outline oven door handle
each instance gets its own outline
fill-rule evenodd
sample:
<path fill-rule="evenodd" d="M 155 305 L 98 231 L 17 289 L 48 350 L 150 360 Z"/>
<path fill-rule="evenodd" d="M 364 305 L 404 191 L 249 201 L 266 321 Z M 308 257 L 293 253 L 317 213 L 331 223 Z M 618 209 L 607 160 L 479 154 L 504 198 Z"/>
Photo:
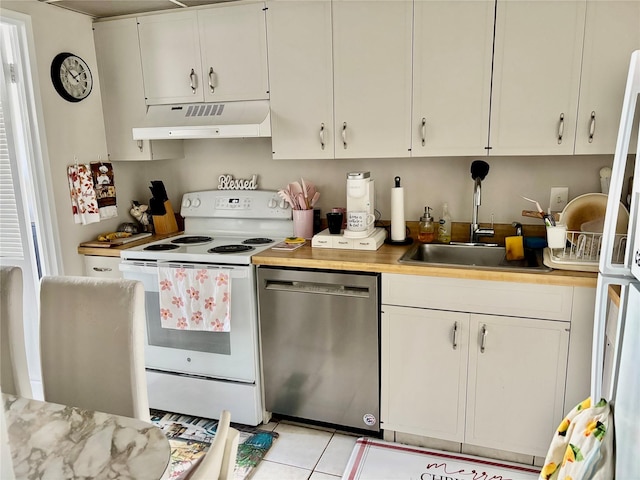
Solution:
<path fill-rule="evenodd" d="M 249 270 L 253 267 L 249 266 L 236 266 L 220 264 L 186 263 L 175 262 L 169 261 L 159 261 L 156 266 L 161 267 L 177 268 L 196 269 L 219 270 L 225 270 L 229 271 L 230 278 L 233 279 L 247 278 L 249 274 Z"/>
<path fill-rule="evenodd" d="M 194 264 L 173 262 L 169 261 L 145 264 L 137 263 L 129 263 L 125 261 L 119 264 L 119 270 L 124 273 L 129 272 L 140 274 L 158 275 L 158 267 L 169 267 L 178 268 L 182 267 L 189 268 L 203 268 L 211 270 L 220 270 L 222 269 L 230 271 L 230 277 L 233 279 L 247 278 L 249 275 L 250 266 L 236 266 L 226 265 L 204 264 Z"/>
<path fill-rule="evenodd" d="M 157 275 L 158 270 L 156 265 L 152 266 L 148 266 L 144 265 L 121 262 L 119 265 L 119 270 L 122 272 L 130 272 Z"/>

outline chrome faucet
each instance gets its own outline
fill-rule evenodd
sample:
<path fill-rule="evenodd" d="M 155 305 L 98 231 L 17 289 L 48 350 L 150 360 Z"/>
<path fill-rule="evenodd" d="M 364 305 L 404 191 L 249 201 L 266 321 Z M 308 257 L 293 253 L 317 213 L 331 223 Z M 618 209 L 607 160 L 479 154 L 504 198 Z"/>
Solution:
<path fill-rule="evenodd" d="M 478 243 L 479 237 L 492 237 L 495 235 L 495 231 L 493 227 L 493 220 L 492 218 L 491 228 L 481 228 L 478 222 L 478 211 L 481 204 L 481 182 L 485 177 L 489 170 L 489 165 L 485 162 L 481 160 L 474 160 L 471 165 L 471 174 L 474 181 L 473 208 L 472 218 L 470 228 L 470 239 L 471 243 Z"/>
<path fill-rule="evenodd" d="M 512 227 L 516 228 L 515 229 L 516 236 L 523 236 L 523 227 L 521 223 L 517 222 L 512 222 Z"/>

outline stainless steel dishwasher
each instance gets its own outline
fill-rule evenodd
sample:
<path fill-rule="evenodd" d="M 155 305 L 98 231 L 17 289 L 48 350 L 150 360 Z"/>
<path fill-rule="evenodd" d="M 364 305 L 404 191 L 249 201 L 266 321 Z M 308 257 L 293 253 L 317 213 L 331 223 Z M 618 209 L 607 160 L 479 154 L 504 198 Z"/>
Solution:
<path fill-rule="evenodd" d="M 262 356 L 266 410 L 278 414 L 371 431 L 379 432 L 379 274 L 258 267 L 258 287 Z"/>

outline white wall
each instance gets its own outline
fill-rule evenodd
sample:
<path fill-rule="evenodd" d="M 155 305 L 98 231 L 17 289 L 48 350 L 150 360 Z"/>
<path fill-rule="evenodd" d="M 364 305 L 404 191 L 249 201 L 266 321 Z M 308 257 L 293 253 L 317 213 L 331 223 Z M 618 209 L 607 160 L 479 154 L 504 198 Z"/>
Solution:
<path fill-rule="evenodd" d="M 77 244 L 94 238 L 100 233 L 115 230 L 119 223 L 133 220 L 128 213 L 131 195 L 130 191 L 136 180 L 135 172 L 140 168 L 133 164 L 114 164 L 115 179 L 118 198 L 118 218 L 85 226 L 73 224 L 66 171 L 67 165 L 72 164 L 75 155 L 82 162 L 97 161 L 98 157 L 106 160 L 106 144 L 97 70 L 91 18 L 34 0 L 2 0 L 0 7 L 26 14 L 31 17 L 36 52 L 37 74 L 44 118 L 44 128 L 46 132 L 48 157 L 50 164 L 51 178 L 59 228 L 64 273 L 70 275 L 82 275 L 82 259 L 77 253 Z M 93 91 L 86 100 L 78 103 L 71 103 L 64 100 L 55 92 L 50 79 L 50 64 L 55 55 L 65 51 L 74 53 L 86 60 L 94 76 Z"/>
<path fill-rule="evenodd" d="M 393 178 L 400 175 L 405 191 L 406 219 L 418 221 L 425 205 L 433 206 L 436 219 L 440 215 L 442 202 L 449 202 L 453 221 L 470 221 L 473 187 L 470 171 L 470 163 L 477 158 L 456 158 L 384 159 L 277 161 L 271 159 L 270 139 L 185 140 L 185 159 L 157 162 L 145 165 L 145 175 L 164 181 L 175 209 L 183 192 L 217 188 L 219 174 L 228 173 L 240 178 L 248 177 L 255 172 L 259 175 L 260 188 L 277 190 L 302 177 L 315 183 L 321 193 L 318 205 L 324 213 L 333 207 L 345 205 L 346 175 L 349 171 L 369 170 L 376 183 L 376 206 L 384 219 L 390 219 L 390 191 L 394 184 Z M 543 208 L 548 207 L 550 186 L 569 186 L 569 199 L 585 193 L 600 191 L 599 171 L 602 166 L 611 166 L 612 156 L 510 157 L 484 157 L 491 168 L 483 183 L 480 220 L 488 223 L 492 212 L 496 223 L 509 223 L 513 221 L 536 224 L 537 220 L 520 216 L 523 210 L 534 210 L 534 205 L 523 200 L 520 195 L 537 199 Z M 141 191 L 142 199 L 148 201 L 148 191 Z"/>

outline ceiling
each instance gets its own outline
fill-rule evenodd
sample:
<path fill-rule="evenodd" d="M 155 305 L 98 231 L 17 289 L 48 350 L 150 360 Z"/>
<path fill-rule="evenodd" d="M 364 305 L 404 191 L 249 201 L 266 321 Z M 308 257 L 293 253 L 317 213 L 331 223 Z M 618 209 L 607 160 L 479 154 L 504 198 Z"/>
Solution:
<path fill-rule="evenodd" d="M 39 1 L 91 16 L 96 19 L 116 16 L 177 9 L 188 7 L 219 3 L 231 0 L 39 0 Z"/>

